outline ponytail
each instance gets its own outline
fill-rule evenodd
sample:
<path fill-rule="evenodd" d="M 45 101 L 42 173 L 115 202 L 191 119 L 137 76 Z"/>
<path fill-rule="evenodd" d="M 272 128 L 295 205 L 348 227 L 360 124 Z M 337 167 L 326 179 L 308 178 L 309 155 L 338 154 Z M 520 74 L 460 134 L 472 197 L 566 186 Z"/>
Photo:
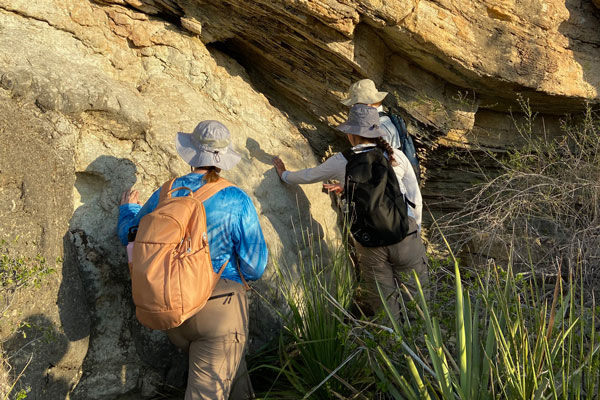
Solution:
<path fill-rule="evenodd" d="M 215 182 L 219 179 L 219 175 L 220 169 L 219 169 L 215 167 L 210 167 L 207 173 L 205 174 L 203 178 L 206 183 L 210 183 Z"/>
<path fill-rule="evenodd" d="M 193 168 L 193 171 L 200 169 L 205 169 L 208 171 L 204 174 L 203 179 L 205 183 L 209 183 L 216 182 L 219 178 L 219 173 L 221 169 L 214 166 L 210 166 L 206 167 L 197 167 Z"/>
<path fill-rule="evenodd" d="M 394 158 L 394 152 L 392 147 L 381 137 L 376 137 L 375 140 L 376 147 L 380 148 L 380 149 L 388 154 L 388 157 L 390 162 L 392 166 L 396 166 L 397 164 Z"/>

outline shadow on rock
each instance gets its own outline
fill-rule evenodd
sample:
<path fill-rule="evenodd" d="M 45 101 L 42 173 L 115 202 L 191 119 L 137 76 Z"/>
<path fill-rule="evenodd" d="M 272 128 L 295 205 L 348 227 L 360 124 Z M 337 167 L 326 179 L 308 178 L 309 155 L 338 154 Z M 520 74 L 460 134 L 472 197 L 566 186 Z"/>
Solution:
<path fill-rule="evenodd" d="M 321 224 L 312 217 L 310 201 L 301 186 L 282 183 L 273 167 L 254 190 L 255 197 L 260 203 L 263 214 L 268 218 L 271 225 L 281 239 L 283 246 L 279 254 L 271 251 L 270 256 L 270 263 L 277 263 L 281 268 L 290 272 L 293 276 L 299 272 L 295 270 L 300 264 L 298 258 L 301 257 L 305 259 L 304 265 L 310 266 L 309 258 L 320 258 L 324 265 L 330 258 L 328 245 L 325 240 L 325 233 Z M 277 307 L 278 296 L 275 292 L 271 305 L 257 298 L 250 301 L 250 335 L 253 339 L 250 349 L 251 353 L 267 343 L 278 334 L 281 324 L 279 317 L 273 312 L 273 307 Z M 246 147 L 252 157 L 265 164 L 272 166 L 273 155 L 265 152 L 255 140 L 248 138 L 246 142 Z M 256 283 L 261 293 L 267 293 L 268 289 L 262 281 Z M 323 201 L 329 201 L 329 197 L 323 193 Z M 256 325 L 260 320 L 260 326 Z"/>
<path fill-rule="evenodd" d="M 318 255 L 325 261 L 330 259 L 327 244 L 324 240 L 325 232 L 321 224 L 312 217 L 310 201 L 300 185 L 290 185 L 282 183 L 273 166 L 271 174 L 267 174 L 255 190 L 255 194 L 263 209 L 269 209 L 275 212 L 265 214 L 280 237 L 285 238 L 294 237 L 297 248 L 292 251 L 294 258 L 279 259 L 280 265 L 291 265 L 297 262 L 295 254 L 299 251 L 321 249 L 322 253 Z M 265 152 L 254 139 L 248 138 L 245 145 L 251 156 L 263 163 L 272 166 L 272 159 L 274 155 Z M 325 193 L 322 201 L 330 201 Z M 295 207 L 289 208 L 292 203 Z"/>
<path fill-rule="evenodd" d="M 72 385 L 64 372 L 69 366 L 69 360 L 63 360 L 68 353 L 69 341 L 64 335 L 60 333 L 50 319 L 42 314 L 33 314 L 22 321 L 19 329 L 3 343 L 4 350 L 8 356 L 14 380 L 20 375 L 11 393 L 16 399 L 19 392 L 25 393 L 31 390 L 34 398 L 62 399 L 66 397 Z M 61 367 L 56 367 L 60 362 Z"/>
<path fill-rule="evenodd" d="M 186 357 L 171 344 L 164 332 L 146 329 L 137 321 L 131 295 L 131 286 L 124 247 L 119 242 L 116 231 L 120 193 L 132 187 L 136 180 L 136 167 L 130 160 L 101 155 L 85 171 L 77 174 L 75 186 L 79 194 L 80 203 L 71 220 L 69 233 L 64 237 L 65 257 L 62 284 L 59 293 L 59 302 L 61 321 L 70 340 L 76 340 L 84 335 L 89 335 L 89 348 L 83 364 L 81 378 L 71 394 L 71 399 L 100 399 L 133 396 L 137 398 L 149 398 L 163 391 L 164 387 L 184 387 L 187 366 Z"/>

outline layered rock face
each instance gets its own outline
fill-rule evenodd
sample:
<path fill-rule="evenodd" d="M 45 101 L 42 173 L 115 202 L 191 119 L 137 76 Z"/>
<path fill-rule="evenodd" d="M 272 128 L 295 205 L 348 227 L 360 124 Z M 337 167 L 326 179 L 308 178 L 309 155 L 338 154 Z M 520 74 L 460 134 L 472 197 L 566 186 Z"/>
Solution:
<path fill-rule="evenodd" d="M 150 14 L 169 14 L 179 18 L 182 27 L 199 35 L 204 43 L 231 42 L 229 48 L 241 52 L 271 76 L 274 84 L 305 102 L 320 116 L 330 116 L 340 109 L 337 101 L 353 80 L 367 76 L 391 89 L 401 89 L 403 84 L 438 99 L 445 88 L 449 100 L 455 95 L 454 90 L 475 90 L 476 99 L 499 108 L 514 103 L 515 92 L 521 92 L 540 111 L 570 111 L 581 106 L 583 100 L 596 99 L 599 80 L 597 72 L 598 14 L 589 2 L 574 0 L 529 1 L 493 0 L 468 3 L 450 0 L 434 1 L 399 0 L 382 2 L 360 1 L 255 1 L 249 2 L 227 1 L 139 1 L 103 0 L 108 3 L 126 4 Z M 438 78 L 437 87 L 433 87 L 433 76 Z M 428 80 L 425 71 L 434 75 Z"/>
<path fill-rule="evenodd" d="M 519 144 L 506 111 L 517 109 L 516 94 L 520 92 L 541 115 L 539 129 L 557 135 L 559 115 L 583 109 L 585 102 L 597 103 L 600 84 L 600 10 L 584 0 L 486 0 L 471 2 L 452 0 L 339 1 L 331 0 L 220 1 L 146 0 L 48 0 L 42 1 L 0 0 L 0 205 L 0 233 L 6 240 L 20 234 L 20 251 L 62 260 L 42 287 L 16 300 L 13 314 L 2 320 L 1 334 L 7 351 L 22 349 L 15 361 L 15 371 L 27 365 L 29 354 L 35 354 L 21 382 L 32 387 L 34 398 L 112 399 L 128 393 L 149 397 L 162 384 L 180 385 L 184 382 L 185 356 L 172 348 L 162 333 L 148 331 L 136 322 L 131 302 L 125 254 L 115 235 L 119 194 L 132 186 L 140 190 L 144 201 L 165 179 L 189 171 L 174 151 L 175 132 L 191 130 L 200 119 L 218 119 L 227 125 L 243 158 L 238 167 L 224 175 L 254 198 L 273 261 L 256 289 L 269 298 L 274 263 L 294 267 L 302 231 L 317 240 L 336 240 L 336 214 L 318 185 L 292 187 L 281 184 L 269 160 L 279 154 L 292 170 L 316 165 L 330 143 L 338 150 L 344 140 L 331 128 L 344 119 L 346 109 L 339 103 L 351 82 L 368 76 L 391 94 L 385 101 L 404 116 L 416 138 L 426 171 L 423 192 L 431 205 L 445 198 L 460 198 L 460 188 L 470 185 L 470 176 L 458 171 L 471 166 L 447 162 L 447 153 L 454 147 L 468 147 L 476 143 L 495 150 Z M 278 326 L 271 307 L 251 294 L 251 339 L 255 345 L 275 336 Z M 31 322 L 29 338 L 51 330 L 54 342 L 28 341 L 10 333 L 8 326 L 19 321 Z"/>

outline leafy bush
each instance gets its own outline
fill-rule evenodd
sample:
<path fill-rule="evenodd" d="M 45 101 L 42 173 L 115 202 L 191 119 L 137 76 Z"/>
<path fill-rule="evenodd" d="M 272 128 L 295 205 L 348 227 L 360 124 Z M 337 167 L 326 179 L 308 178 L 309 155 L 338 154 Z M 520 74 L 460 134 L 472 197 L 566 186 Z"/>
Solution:
<path fill-rule="evenodd" d="M 15 256 L 10 249 L 10 243 L 4 240 L 0 240 L 0 294 L 9 295 L 22 288 L 29 286 L 37 287 L 45 276 L 56 271 L 47 265 L 45 258 L 39 254 L 34 257 Z"/>

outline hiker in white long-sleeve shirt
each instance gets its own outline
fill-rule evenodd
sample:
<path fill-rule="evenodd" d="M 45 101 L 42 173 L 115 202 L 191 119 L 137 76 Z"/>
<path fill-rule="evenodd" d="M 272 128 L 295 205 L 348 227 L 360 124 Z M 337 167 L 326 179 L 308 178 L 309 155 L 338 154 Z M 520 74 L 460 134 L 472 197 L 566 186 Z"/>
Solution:
<path fill-rule="evenodd" d="M 422 199 L 417 178 L 409 160 L 400 149 L 401 145 L 398 131 L 387 115 L 382 115 L 383 109 L 382 103 L 388 92 L 379 91 L 371 79 L 362 79 L 349 86 L 348 97 L 340 101 L 349 108 L 360 103 L 377 109 L 382 137 L 393 149 L 393 157 L 396 163 L 393 167 L 398 179 L 400 189 L 410 203 L 408 213 L 416 222 L 420 231 L 422 219 Z M 337 153 L 318 166 L 293 172 L 286 170 L 282 161 L 276 156 L 273 161 L 280 177 L 284 182 L 292 184 L 305 184 L 331 180 L 336 180 L 344 183 L 345 169 L 347 161 L 341 153 Z"/>
<path fill-rule="evenodd" d="M 363 79 L 352 84 L 349 89 L 348 97 L 342 100 L 342 104 L 351 107 L 357 104 L 363 104 L 375 108 L 378 113 L 382 137 L 393 149 L 393 157 L 396 163 L 393 167 L 398 179 L 400 190 L 411 203 L 408 209 L 408 213 L 416 222 L 420 231 L 422 218 L 422 199 L 417 178 L 409 160 L 400 149 L 399 133 L 389 117 L 381 114 L 383 110 L 382 102 L 388 93 L 378 91 L 373 81 L 369 79 Z M 284 182 L 292 184 L 305 184 L 331 180 L 336 180 L 344 183 L 345 171 L 347 161 L 341 153 L 337 153 L 318 166 L 298 171 L 287 171 L 282 161 L 277 156 L 273 161 L 280 177 Z"/>
<path fill-rule="evenodd" d="M 416 271 L 422 284 L 425 285 L 428 280 L 428 271 L 426 253 L 419 233 L 422 213 L 422 202 L 421 195 L 413 168 L 403 152 L 393 148 L 381 138 L 386 134 L 379 124 L 379 117 L 376 109 L 362 104 L 357 104 L 351 108 L 348 120 L 337 128 L 346 133 L 349 141 L 353 146 L 351 151 L 355 154 L 379 148 L 390 161 L 398 182 L 399 189 L 408 201 L 413 203 L 415 207 L 407 206 L 409 234 L 399 242 L 391 245 L 372 247 L 363 246 L 357 242 L 356 247 L 359 259 L 359 263 L 367 288 L 367 299 L 375 311 L 381 309 L 381 302 L 377 288 L 379 286 L 394 316 L 398 318 L 400 314 L 398 287 L 403 282 L 415 296 L 415 287 L 411 271 Z M 341 153 L 337 153 L 317 167 L 294 171 L 288 171 L 280 157 L 273 157 L 273 163 L 282 181 L 291 184 L 305 184 L 331 180 L 338 180 L 338 184 L 323 184 L 325 189 L 339 193 L 345 189 L 347 158 Z"/>
<path fill-rule="evenodd" d="M 343 183 L 345 179 L 345 170 L 347 161 L 341 153 L 336 153 L 318 166 L 297 171 L 288 171 L 280 158 L 276 157 L 273 162 L 283 182 L 290 184 L 307 184 L 319 182 L 325 182 L 329 180 L 335 180 Z M 415 221 L 420 229 L 422 218 L 422 197 L 414 171 L 410 163 L 402 151 L 394 149 L 393 156 L 397 164 L 392 166 L 397 177 L 401 192 L 405 195 L 408 200 L 414 204 L 414 207 L 409 205 L 408 213 Z"/>

